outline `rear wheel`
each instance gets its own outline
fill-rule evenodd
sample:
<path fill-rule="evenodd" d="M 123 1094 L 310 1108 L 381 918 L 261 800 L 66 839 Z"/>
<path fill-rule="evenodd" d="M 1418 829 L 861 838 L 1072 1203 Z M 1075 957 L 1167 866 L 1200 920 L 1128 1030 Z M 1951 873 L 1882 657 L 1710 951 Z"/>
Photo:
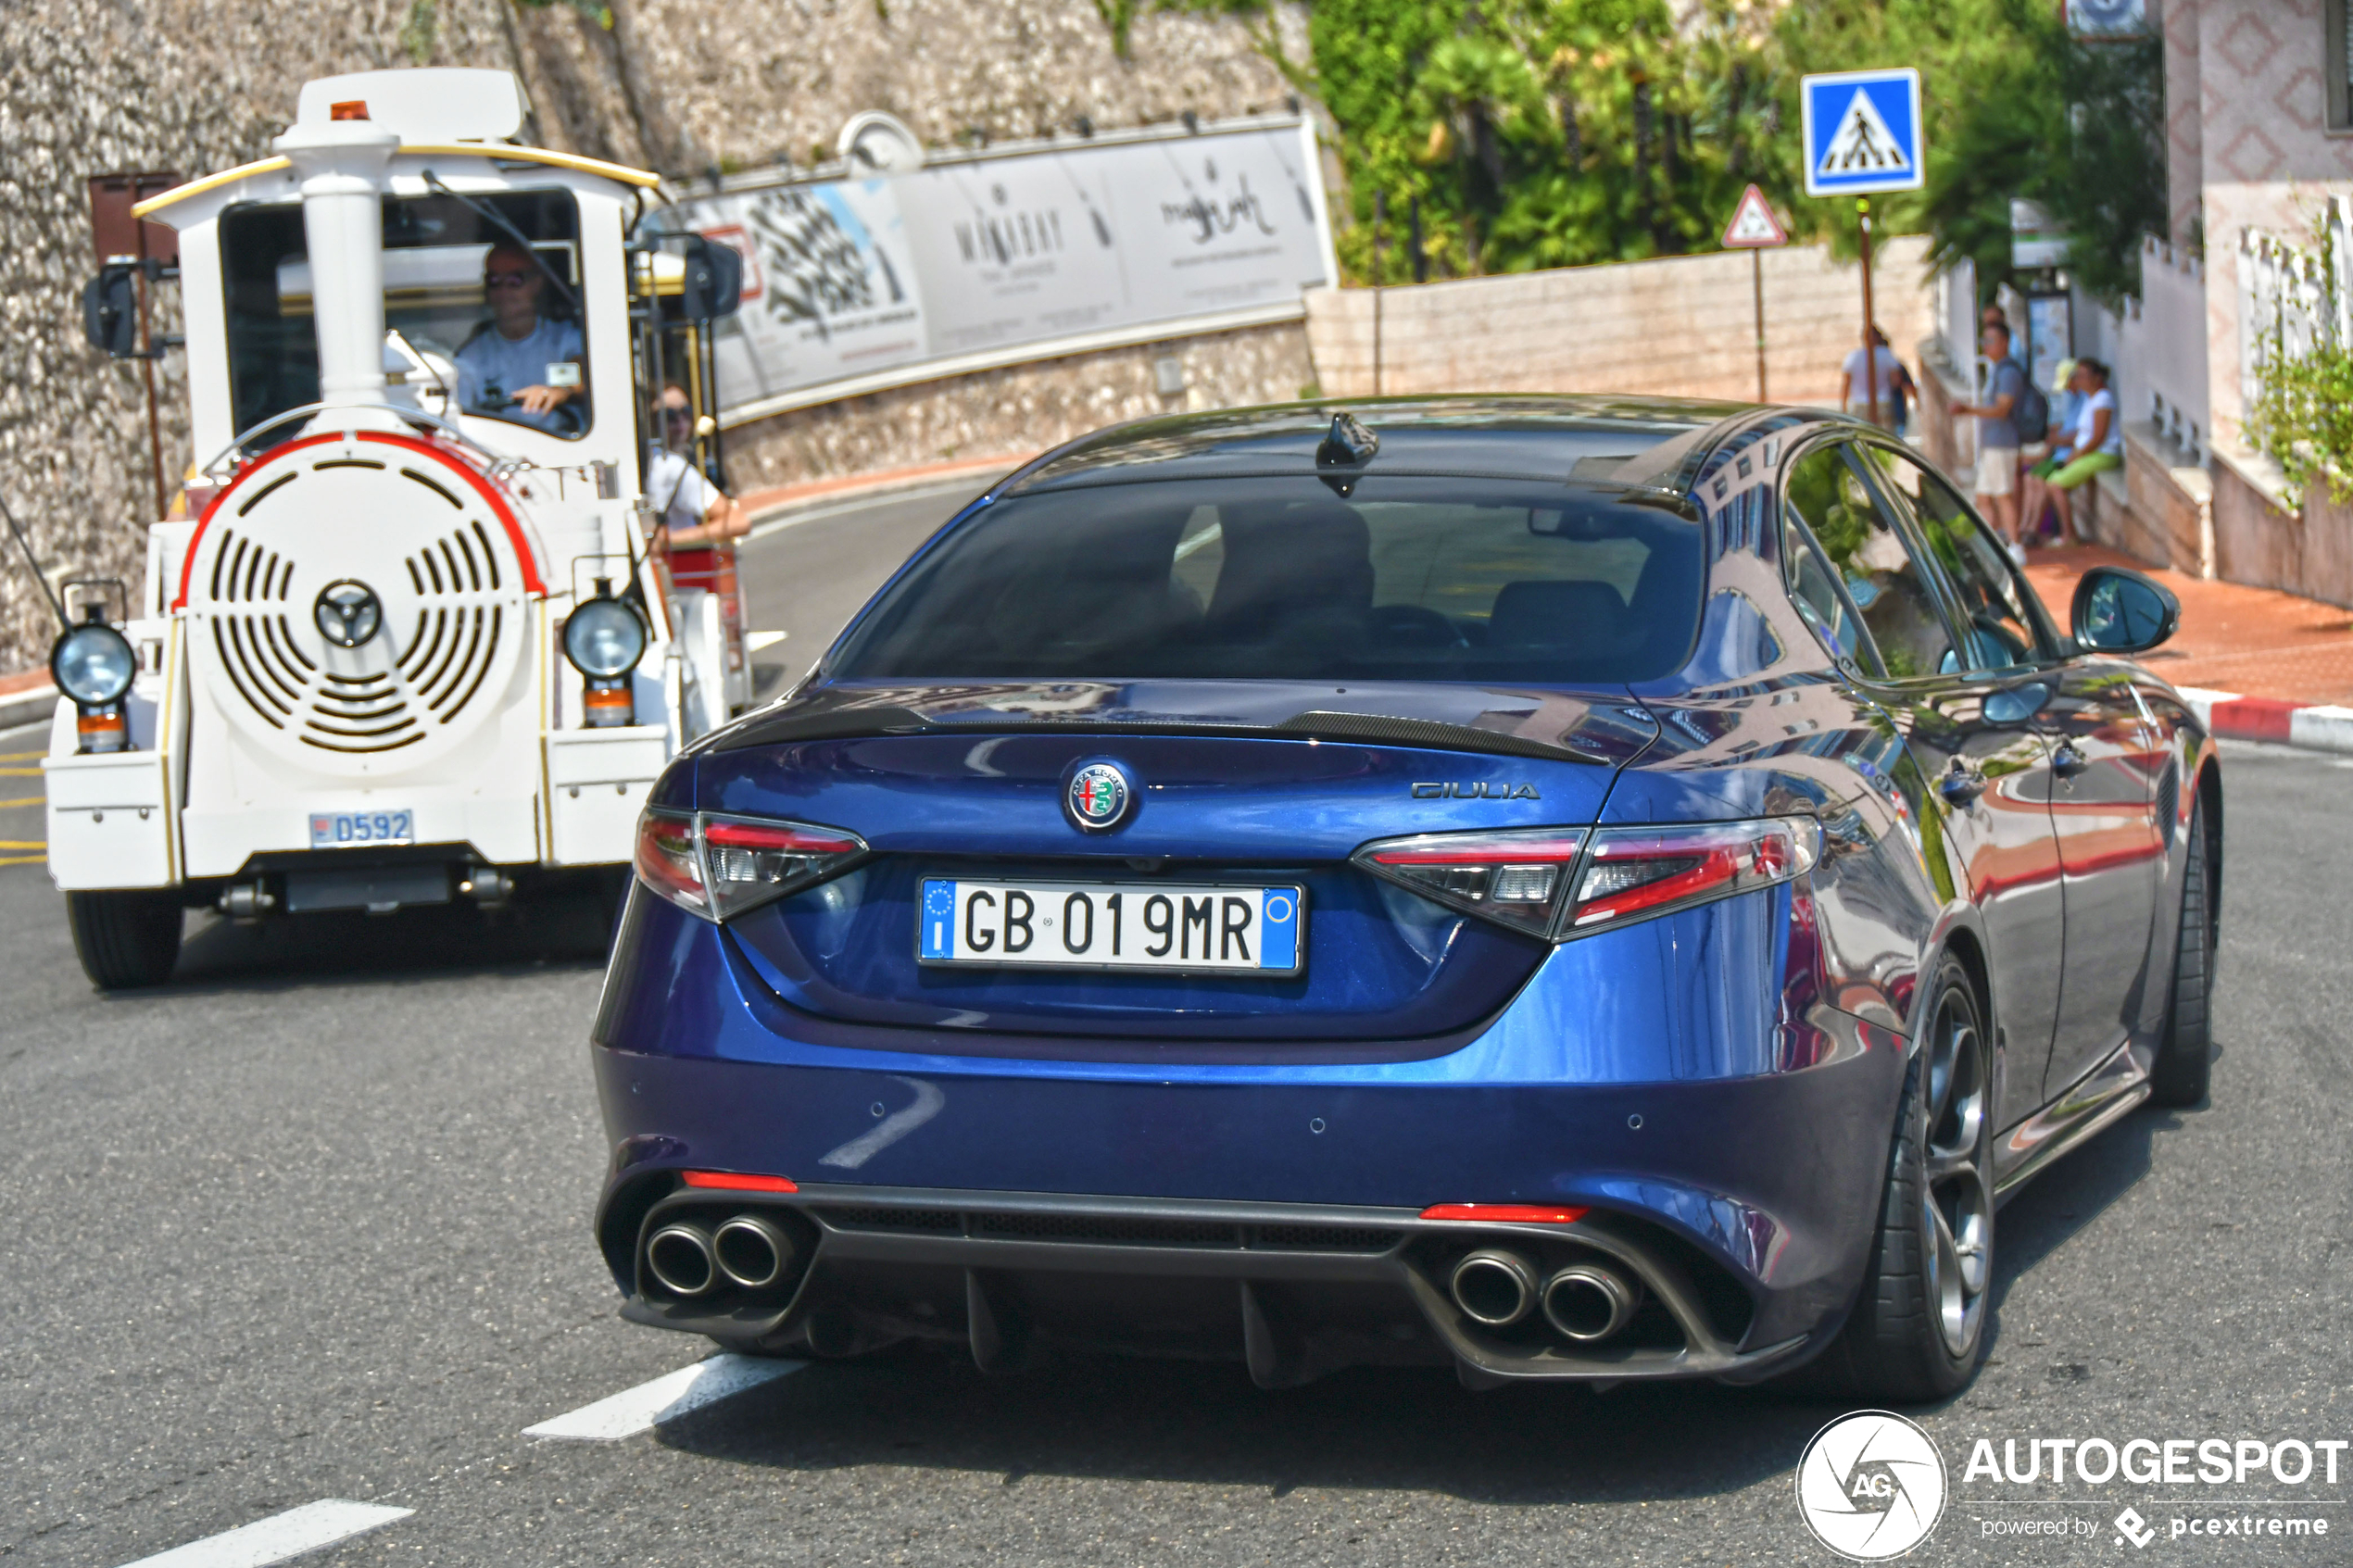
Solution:
<path fill-rule="evenodd" d="M 1846 1327 L 1820 1366 L 1846 1393 L 1894 1401 L 1931 1400 L 1957 1390 L 1972 1377 L 1983 1348 L 1994 1237 L 1990 1054 L 1972 985 L 1959 962 L 1947 956 L 1938 972 L 1935 998 L 1907 1073 L 1871 1262 Z"/>
<path fill-rule="evenodd" d="M 2208 1098 L 2211 1048 L 2209 1004 L 2216 943 L 2208 822 L 2202 799 L 2195 804 L 2184 847 L 2186 854 L 2179 935 L 2167 1021 L 2151 1070 L 2152 1099 L 2160 1106 L 2194 1106 Z"/>
<path fill-rule="evenodd" d="M 170 977 L 181 948 L 182 909 L 177 891 L 74 891 L 67 893 L 68 915 L 77 954 L 88 978 L 101 991 L 160 985 Z"/>

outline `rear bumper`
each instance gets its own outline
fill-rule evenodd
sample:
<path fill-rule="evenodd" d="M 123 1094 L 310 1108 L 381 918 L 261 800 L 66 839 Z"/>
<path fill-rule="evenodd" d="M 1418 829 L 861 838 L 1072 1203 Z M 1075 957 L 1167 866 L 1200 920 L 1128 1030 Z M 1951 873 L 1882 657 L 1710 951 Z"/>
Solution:
<path fill-rule="evenodd" d="M 1483 1035 L 1440 1058 L 1409 1061 L 1232 1065 L 1077 1062 L 942 1054 L 953 1036 L 863 1030 L 876 1043 L 914 1039 L 932 1052 L 851 1047 L 843 1030 L 782 1008 L 709 925 L 637 897 L 600 1009 L 593 1054 L 613 1155 L 598 1234 L 634 1320 L 767 1346 L 854 1347 L 912 1333 L 983 1342 L 990 1316 L 1029 1319 L 1045 1336 L 1249 1359 L 1253 1312 L 1279 1340 L 1277 1374 L 1348 1361 L 1453 1359 L 1475 1377 L 1760 1376 L 1825 1344 L 1854 1298 L 1878 1216 L 1905 1042 L 1839 1014 L 1815 1020 L 1837 1040 L 1817 1065 L 1783 1073 L 1633 1083 L 1501 1071 L 1492 1040 L 1518 1002 Z M 1518 1246 L 1609 1252 L 1643 1278 L 1680 1339 L 1608 1358 L 1479 1336 L 1444 1297 L 1440 1255 L 1510 1232 Z M 689 1303 L 639 1286 L 641 1248 L 659 1213 L 780 1205 L 806 1227 L 802 1273 L 788 1298 Z M 1578 1203 L 1594 1211 L 1576 1227 L 1478 1227 L 1418 1219 L 1425 1206 L 1449 1202 Z M 1391 1245 L 1335 1254 L 1250 1245 L 1250 1227 L 1349 1226 L 1397 1233 Z M 1087 1239 L 1122 1217 L 1237 1226 L 1236 1238 L 1204 1246 Z M 783 1174 L 802 1185 L 799 1195 L 715 1194 L 677 1185 L 687 1169 Z M 1069 1240 L 1012 1235 L 992 1215 L 1059 1214 Z M 836 1223 L 842 1208 L 928 1211 L 923 1225 Z"/>

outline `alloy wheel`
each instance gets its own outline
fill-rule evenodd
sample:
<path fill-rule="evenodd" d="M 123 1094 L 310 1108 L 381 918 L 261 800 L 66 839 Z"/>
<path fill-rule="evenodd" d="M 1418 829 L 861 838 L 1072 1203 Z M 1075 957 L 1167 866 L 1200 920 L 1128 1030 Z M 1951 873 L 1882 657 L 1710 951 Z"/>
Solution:
<path fill-rule="evenodd" d="M 1926 1048 L 1926 1129 L 1919 1222 L 1924 1283 L 1946 1350 L 1957 1359 L 1968 1355 L 1978 1341 L 1991 1273 L 1993 1214 L 1989 1065 L 1982 1034 L 1966 991 L 1954 986 L 1942 997 Z"/>

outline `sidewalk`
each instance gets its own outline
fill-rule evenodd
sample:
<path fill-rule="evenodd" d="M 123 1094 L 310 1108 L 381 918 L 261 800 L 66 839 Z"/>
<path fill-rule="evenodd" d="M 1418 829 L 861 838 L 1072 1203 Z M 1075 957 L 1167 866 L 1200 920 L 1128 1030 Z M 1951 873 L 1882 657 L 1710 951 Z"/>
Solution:
<path fill-rule="evenodd" d="M 2182 603 L 2182 626 L 2171 642 L 2143 657 L 2141 662 L 2183 693 L 2221 735 L 2284 742 L 2353 752 L 2353 610 L 2274 591 L 2195 578 L 2173 571 L 2153 569 L 2120 553 L 2091 546 L 2062 549 L 2031 549 L 2028 577 L 2064 632 L 2077 579 L 2093 565 L 2118 565 L 2142 571 L 2172 590 Z"/>

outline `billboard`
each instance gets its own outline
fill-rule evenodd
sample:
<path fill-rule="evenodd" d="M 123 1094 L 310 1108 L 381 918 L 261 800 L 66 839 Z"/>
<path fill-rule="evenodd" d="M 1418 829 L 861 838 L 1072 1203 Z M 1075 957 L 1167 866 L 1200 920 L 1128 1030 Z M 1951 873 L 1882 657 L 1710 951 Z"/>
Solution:
<path fill-rule="evenodd" d="M 1150 134 L 937 157 L 919 170 L 859 179 L 749 184 L 680 201 L 666 227 L 690 228 L 737 248 L 746 257 L 743 306 L 715 345 L 724 417 L 729 424 L 883 387 L 1066 353 L 1300 317 L 1305 290 L 1337 279 L 1312 127 L 1289 119 L 1176 134 Z"/>

